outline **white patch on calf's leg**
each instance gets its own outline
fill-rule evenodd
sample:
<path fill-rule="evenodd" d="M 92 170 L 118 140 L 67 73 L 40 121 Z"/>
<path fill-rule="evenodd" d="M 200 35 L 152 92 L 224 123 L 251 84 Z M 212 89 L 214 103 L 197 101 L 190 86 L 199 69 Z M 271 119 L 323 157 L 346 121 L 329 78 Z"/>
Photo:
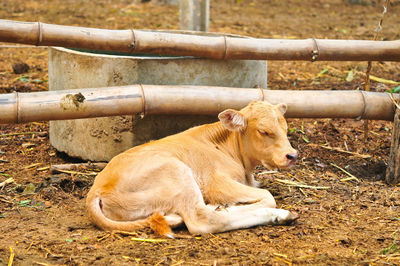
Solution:
<path fill-rule="evenodd" d="M 227 212 L 231 214 L 229 222 L 229 230 L 233 230 L 241 228 L 247 228 L 259 225 L 279 225 L 288 224 L 297 219 L 299 217 L 289 211 L 281 209 L 269 208 L 258 208 L 248 211 L 242 211 L 246 206 L 234 206 L 227 209 Z"/>
<path fill-rule="evenodd" d="M 213 206 L 206 205 L 198 206 L 196 211 L 193 211 L 189 217 L 185 217 L 185 223 L 191 233 L 196 234 L 213 233 L 229 231 L 244 228 L 248 228 L 260 225 L 279 225 L 288 224 L 298 218 L 298 216 L 286 210 L 273 208 L 261 207 L 258 203 L 246 205 L 232 206 L 227 208 L 217 209 Z"/>
<path fill-rule="evenodd" d="M 165 219 L 171 228 L 175 228 L 180 226 L 184 224 L 182 217 L 176 214 L 169 214 L 164 216 Z"/>

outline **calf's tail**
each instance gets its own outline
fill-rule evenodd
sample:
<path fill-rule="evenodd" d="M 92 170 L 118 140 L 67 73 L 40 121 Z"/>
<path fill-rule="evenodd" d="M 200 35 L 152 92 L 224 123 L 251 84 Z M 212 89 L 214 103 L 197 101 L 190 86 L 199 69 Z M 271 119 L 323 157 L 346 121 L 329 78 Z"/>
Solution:
<path fill-rule="evenodd" d="M 87 209 L 90 220 L 96 225 L 100 228 L 106 231 L 116 231 L 114 230 L 131 232 L 142 228 L 149 227 L 156 233 L 173 239 L 174 235 L 169 225 L 163 215 L 157 212 L 146 218 L 133 221 L 115 221 L 110 219 L 105 216 L 102 210 L 101 205 L 102 204 L 100 196 L 89 193 L 88 197 L 86 201 Z"/>

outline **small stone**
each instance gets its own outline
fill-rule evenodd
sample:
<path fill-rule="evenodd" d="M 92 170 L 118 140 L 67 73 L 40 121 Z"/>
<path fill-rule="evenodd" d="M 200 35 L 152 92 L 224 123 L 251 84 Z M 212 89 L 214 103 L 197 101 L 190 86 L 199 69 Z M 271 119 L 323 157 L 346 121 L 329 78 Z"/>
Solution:
<path fill-rule="evenodd" d="M 48 133 L 46 132 L 39 132 L 37 135 L 40 137 L 47 137 Z"/>
<path fill-rule="evenodd" d="M 28 184 L 27 184 L 23 192 L 22 191 L 22 195 L 34 194 L 36 190 L 36 186 L 34 184 L 30 183 Z"/>
<path fill-rule="evenodd" d="M 29 66 L 28 64 L 24 63 L 13 63 L 12 66 L 13 70 L 15 74 L 20 74 L 28 72 L 30 67 Z"/>

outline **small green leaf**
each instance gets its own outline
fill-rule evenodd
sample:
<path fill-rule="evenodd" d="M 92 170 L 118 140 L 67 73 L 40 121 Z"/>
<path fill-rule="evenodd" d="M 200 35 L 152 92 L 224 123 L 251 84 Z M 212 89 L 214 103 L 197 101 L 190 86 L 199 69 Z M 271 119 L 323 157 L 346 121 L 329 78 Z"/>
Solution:
<path fill-rule="evenodd" d="M 43 203 L 45 202 L 39 202 L 34 205 L 31 206 L 33 207 L 39 207 L 45 204 Z"/>
<path fill-rule="evenodd" d="M 71 239 L 66 239 L 66 242 L 73 242 L 75 240 Z"/>
<path fill-rule="evenodd" d="M 306 135 L 305 135 L 301 138 L 307 143 L 311 142 L 310 141 Z"/>
<path fill-rule="evenodd" d="M 396 87 L 392 89 L 392 93 L 400 93 L 400 85 L 398 86 L 396 86 Z"/>
<path fill-rule="evenodd" d="M 5 218 L 7 216 L 4 214 L 0 214 L 0 218 Z"/>
<path fill-rule="evenodd" d="M 349 70 L 345 80 L 348 82 L 351 82 L 354 78 L 353 70 Z"/>
<path fill-rule="evenodd" d="M 327 73 L 328 71 L 328 69 L 326 68 L 322 69 L 317 75 L 317 77 L 319 77 Z"/>
<path fill-rule="evenodd" d="M 16 79 L 20 80 L 18 81 L 25 82 L 29 82 L 30 81 L 30 77 L 27 75 L 22 75 Z"/>
<path fill-rule="evenodd" d="M 392 244 L 387 248 L 381 250 L 380 253 L 384 255 L 396 253 L 399 251 L 397 243 L 393 242 L 395 243 Z"/>
<path fill-rule="evenodd" d="M 29 199 L 27 200 L 23 200 L 18 203 L 19 206 L 22 207 L 26 207 L 30 205 L 28 204 L 32 201 Z"/>

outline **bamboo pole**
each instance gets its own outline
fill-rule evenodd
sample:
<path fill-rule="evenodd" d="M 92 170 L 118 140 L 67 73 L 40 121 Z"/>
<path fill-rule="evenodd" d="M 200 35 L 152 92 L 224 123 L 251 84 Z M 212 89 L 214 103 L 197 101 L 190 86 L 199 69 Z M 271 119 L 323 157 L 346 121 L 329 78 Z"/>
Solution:
<path fill-rule="evenodd" d="M 215 115 L 228 108 L 239 109 L 247 105 L 250 101 L 264 99 L 273 104 L 285 103 L 289 106 L 285 117 L 292 118 L 349 118 L 393 121 L 395 108 L 389 94 L 385 93 L 358 91 L 313 91 L 263 90 L 257 89 L 197 86 L 172 86 L 150 85 L 131 85 L 114 87 L 28 93 L 20 93 L 0 94 L 0 124 L 9 123 L 19 123 L 35 121 L 73 119 L 134 114 L 142 113 L 147 114 L 192 114 Z"/>
<path fill-rule="evenodd" d="M 0 42 L 20 43 L 41 46 L 59 46 L 71 48 L 82 48 L 107 51 L 117 51 L 121 52 L 181 56 L 193 56 L 213 59 L 274 60 L 347 61 L 400 61 L 400 40 L 388 41 L 346 40 L 308 39 L 297 40 L 241 38 L 229 36 L 217 35 L 206 36 L 137 30 L 113 30 L 56 25 L 37 22 L 24 22 L 5 20 L 0 20 Z"/>

